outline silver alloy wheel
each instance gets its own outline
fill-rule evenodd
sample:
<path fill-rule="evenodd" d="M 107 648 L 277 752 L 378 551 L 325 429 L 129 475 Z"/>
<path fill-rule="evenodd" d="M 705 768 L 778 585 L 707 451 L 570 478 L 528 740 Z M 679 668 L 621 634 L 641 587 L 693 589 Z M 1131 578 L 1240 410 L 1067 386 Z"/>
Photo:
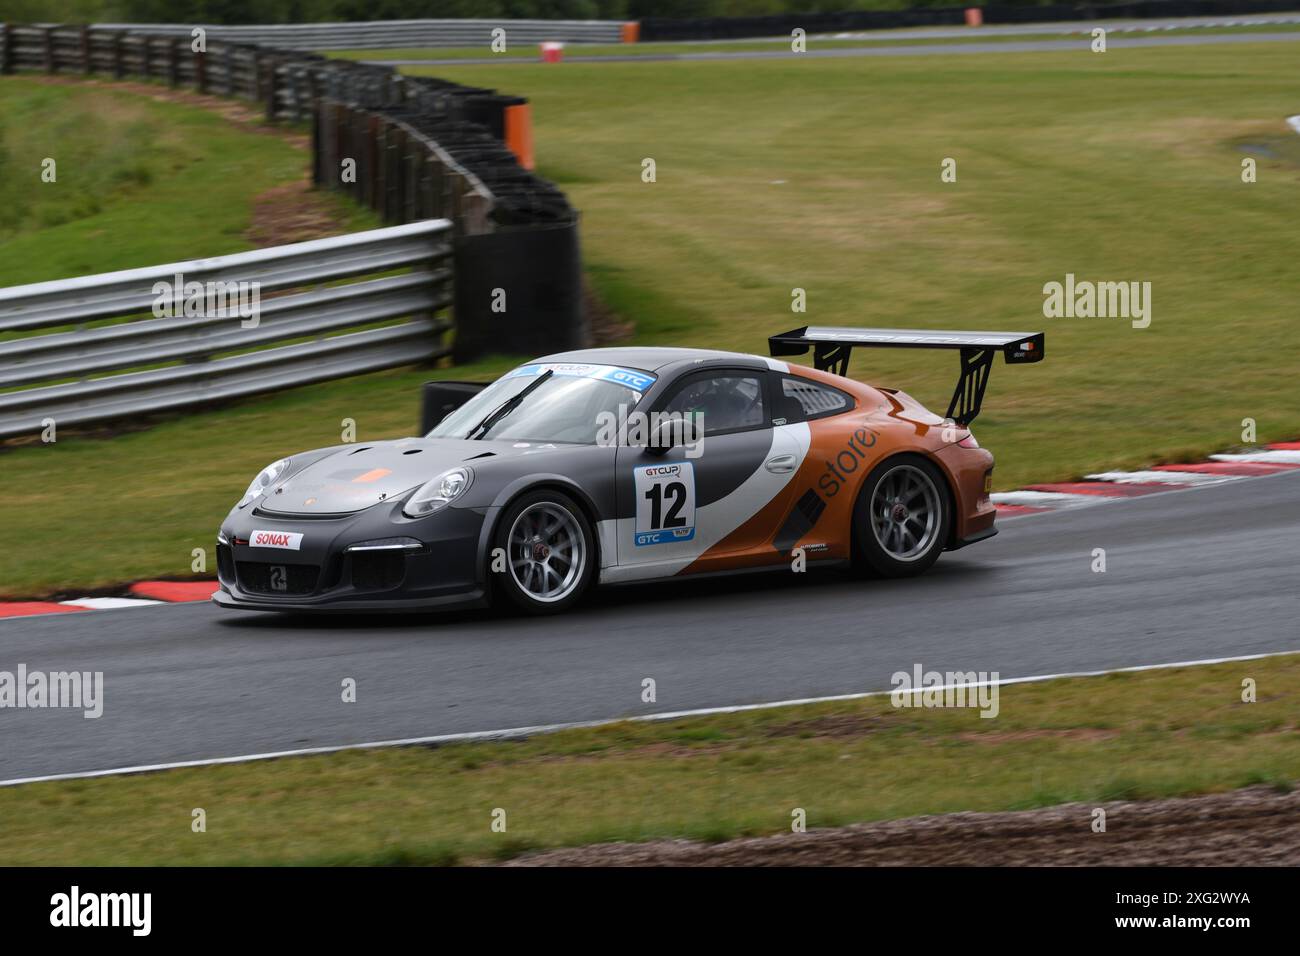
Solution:
<path fill-rule="evenodd" d="M 512 525 L 508 540 L 508 551 L 512 575 L 519 588 L 533 599 L 542 603 L 552 603 L 562 600 L 575 590 L 582 578 L 587 558 L 587 547 L 580 524 L 572 513 L 558 503 L 542 501 L 532 505 L 519 514 Z"/>
<path fill-rule="evenodd" d="M 941 528 L 942 498 L 932 478 L 923 470 L 913 465 L 900 464 L 884 474 L 876 485 L 871 504 L 871 517 L 873 532 L 882 549 L 893 558 L 900 561 L 914 561 L 927 554 Z"/>

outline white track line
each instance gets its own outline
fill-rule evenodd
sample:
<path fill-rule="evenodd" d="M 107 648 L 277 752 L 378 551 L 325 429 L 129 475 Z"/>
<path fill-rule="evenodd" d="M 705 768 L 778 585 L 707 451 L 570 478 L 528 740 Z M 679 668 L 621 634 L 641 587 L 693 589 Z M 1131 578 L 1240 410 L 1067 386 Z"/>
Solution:
<path fill-rule="evenodd" d="M 160 604 L 165 602 L 147 599 L 104 597 L 95 598 L 90 597 L 57 602 L 62 605 L 93 609 L 110 609 Z"/>
<path fill-rule="evenodd" d="M 655 722 L 693 717 L 718 715 L 820 703 L 843 702 L 891 695 L 894 689 L 848 694 L 696 709 L 591 721 L 548 724 L 487 731 L 471 732 L 290 750 L 257 754 L 133 766 L 91 771 L 18 778 L 0 781 L 0 787 L 67 780 L 99 778 L 103 777 L 334 753 L 351 750 L 517 739 L 567 730 L 595 728 L 629 722 Z M 1259 660 L 1300 653 L 1300 649 L 1258 654 L 1144 665 L 1102 670 L 1049 674 L 957 685 L 966 687 L 999 686 L 1187 667 Z M 941 692 L 948 687 L 920 689 Z"/>

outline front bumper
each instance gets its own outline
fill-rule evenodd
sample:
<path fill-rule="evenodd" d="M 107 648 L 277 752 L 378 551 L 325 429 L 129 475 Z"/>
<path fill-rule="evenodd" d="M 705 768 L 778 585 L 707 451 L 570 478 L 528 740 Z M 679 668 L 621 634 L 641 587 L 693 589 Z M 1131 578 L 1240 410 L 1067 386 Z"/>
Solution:
<path fill-rule="evenodd" d="M 415 611 L 456 606 L 482 606 L 487 598 L 484 549 L 494 509 L 461 509 L 452 507 L 426 517 L 410 519 L 401 514 L 401 503 L 387 502 L 353 514 L 332 517 L 279 515 L 260 511 L 256 506 L 233 510 L 222 525 L 217 554 L 219 587 L 212 599 L 218 606 L 254 610 L 303 611 Z M 400 538 L 418 541 L 418 550 L 349 552 L 349 545 Z M 271 539 L 297 543 L 297 548 L 254 545 L 255 532 L 271 532 Z"/>
<path fill-rule="evenodd" d="M 221 589 L 213 593 L 212 602 L 219 606 L 233 609 L 288 612 L 322 612 L 411 613 L 436 609 L 480 608 L 488 605 L 486 592 L 479 588 L 435 598 L 412 598 L 400 599 L 369 597 L 354 600 L 332 597 L 309 600 L 286 599 L 264 600 L 262 595 L 250 595 L 233 586 L 229 591 Z"/>

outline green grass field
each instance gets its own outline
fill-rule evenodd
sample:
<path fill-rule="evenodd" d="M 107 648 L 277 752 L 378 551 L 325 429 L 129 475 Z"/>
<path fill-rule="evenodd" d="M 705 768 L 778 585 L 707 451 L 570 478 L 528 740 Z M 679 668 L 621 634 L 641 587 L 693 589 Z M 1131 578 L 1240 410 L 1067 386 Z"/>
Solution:
<path fill-rule="evenodd" d="M 1283 123 L 1300 105 L 1286 76 L 1300 61 L 1300 44 L 1147 50 L 1129 52 L 803 61 L 438 68 L 446 78 L 527 91 L 534 105 L 540 170 L 560 182 L 583 212 L 585 257 L 613 308 L 637 319 L 639 340 L 763 350 L 768 333 L 807 323 L 938 328 L 1046 329 L 1048 359 L 1039 366 L 996 369 L 976 434 L 999 455 L 998 488 L 1201 454 L 1240 442 L 1243 417 L 1256 419 L 1261 439 L 1289 437 L 1300 431 L 1300 393 L 1288 380 L 1300 334 L 1291 312 L 1300 277 L 1288 264 L 1296 256 L 1300 139 Z M 1144 330 L 1123 319 L 1045 319 L 1042 286 L 1069 273 L 1082 279 L 1151 281 L 1154 319 Z M 853 374 L 904 388 L 942 411 L 956 364 L 943 354 L 859 353 Z M 1249 155 L 1258 160 L 1258 182 L 1242 183 L 1240 162 Z M 807 289 L 808 313 L 790 314 L 791 289 Z M 957 183 L 939 181 L 944 157 L 957 160 Z M 657 183 L 640 181 L 645 156 L 657 163 Z"/>
<path fill-rule="evenodd" d="M 1068 478 L 1096 470 L 1195 457 L 1240 442 L 1243 417 L 1257 420 L 1260 441 L 1300 435 L 1300 391 L 1292 381 L 1300 331 L 1294 318 L 1300 141 L 1283 120 L 1300 109 L 1294 82 L 1300 43 L 1064 54 L 727 62 L 469 66 L 433 71 L 450 79 L 527 94 L 533 102 L 540 172 L 561 184 L 582 212 L 584 256 L 595 286 L 612 309 L 636 323 L 635 341 L 764 351 L 766 335 L 808 323 L 936 328 L 1046 329 L 1048 358 L 1041 365 L 996 368 L 976 434 L 998 457 L 997 488 Z M 0 457 L 7 492 L 0 501 L 0 594 L 11 597 L 189 571 L 191 548 L 208 544 L 221 517 L 259 467 L 286 453 L 337 441 L 341 418 L 356 418 L 366 439 L 407 435 L 416 422 L 418 369 L 326 385 L 189 418 L 125 437 L 18 448 Z M 0 248 L 0 273 L 10 281 L 122 266 L 119 247 L 154 224 L 186 235 L 174 256 L 153 240 L 146 262 L 195 255 L 195 232 L 224 237 L 229 252 L 265 168 L 254 162 L 243 178 L 205 161 L 174 203 L 152 204 L 162 181 L 101 213 L 118 215 L 90 242 L 87 221 L 37 230 Z M 1068 273 L 1083 279 L 1152 282 L 1153 320 L 1144 330 L 1122 319 L 1044 319 L 1042 286 Z M 906 390 L 942 412 L 956 372 L 953 356 L 894 352 L 860 353 L 852 374 Z M 209 201 L 200 183 L 218 185 L 225 200 L 183 230 L 165 219 Z M 76 268 L 47 264 L 67 245 L 77 251 Z M 1241 182 L 1241 161 L 1258 158 L 1258 183 Z M 808 313 L 789 311 L 794 287 L 807 289 Z M 944 157 L 957 160 L 957 183 L 939 181 Z M 505 365 L 499 362 L 446 374 L 482 376 Z M 0 95 L 11 96 L 31 81 L 3 78 Z M 645 157 L 657 162 L 657 183 L 640 180 Z"/>
<path fill-rule="evenodd" d="M 239 128 L 212 112 L 114 89 L 112 84 L 50 83 L 30 76 L 7 76 L 0 80 L 0 287 L 239 251 L 252 247 L 242 234 L 249 224 L 254 196 L 272 187 L 303 179 L 306 156 L 279 137 Z M 56 182 L 42 182 L 42 161 L 55 160 Z"/>
<path fill-rule="evenodd" d="M 1288 790 L 1300 777 L 1300 655 L 1265 660 L 1003 687 L 996 719 L 982 719 L 975 710 L 894 709 L 887 697 L 563 732 L 522 741 L 360 751 L 113 778 L 43 783 L 0 789 L 0 858 L 10 865 L 432 864 L 501 860 L 531 848 L 682 837 L 713 841 L 789 830 L 793 808 L 804 808 L 810 828 L 936 813 L 1027 809 L 1066 802 L 1153 798 L 1223 791 L 1261 783 Z M 1244 677 L 1257 681 L 1258 703 L 1240 702 Z M 191 832 L 193 809 L 206 811 L 206 833 Z M 496 807 L 507 813 L 504 834 L 489 829 Z"/>

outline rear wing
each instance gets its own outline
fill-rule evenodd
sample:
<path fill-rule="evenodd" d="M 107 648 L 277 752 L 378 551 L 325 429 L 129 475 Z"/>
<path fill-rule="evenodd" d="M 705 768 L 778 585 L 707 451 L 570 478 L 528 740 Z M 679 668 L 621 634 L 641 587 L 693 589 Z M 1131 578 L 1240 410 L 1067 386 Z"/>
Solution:
<path fill-rule="evenodd" d="M 1041 332 L 979 332 L 853 328 L 807 326 L 768 337 L 771 356 L 803 355 L 813 348 L 815 368 L 846 376 L 851 352 L 854 347 L 960 349 L 960 376 L 945 416 L 963 427 L 969 425 L 979 413 L 994 356 L 1001 351 L 1007 364 L 1023 364 L 1041 361 L 1044 355 L 1045 334 Z"/>

